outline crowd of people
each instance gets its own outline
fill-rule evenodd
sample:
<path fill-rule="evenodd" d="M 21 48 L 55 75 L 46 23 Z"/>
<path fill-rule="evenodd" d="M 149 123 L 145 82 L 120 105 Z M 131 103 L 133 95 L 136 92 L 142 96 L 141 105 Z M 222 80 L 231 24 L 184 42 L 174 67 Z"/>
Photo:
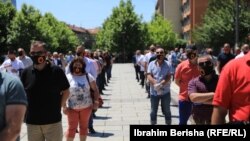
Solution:
<path fill-rule="evenodd" d="M 171 125 L 170 96 L 170 84 L 175 83 L 180 88 L 178 97 L 179 117 L 179 125 L 186 125 L 190 117 L 192 117 L 195 124 L 203 125 L 208 124 L 223 124 L 227 122 L 232 123 L 249 123 L 250 119 L 250 103 L 249 86 L 250 80 L 247 74 L 250 70 L 250 62 L 249 58 L 250 54 L 248 44 L 242 44 L 241 51 L 236 54 L 232 54 L 233 51 L 229 43 L 225 43 L 222 48 L 221 53 L 216 57 L 215 57 L 211 48 L 207 48 L 203 51 L 204 53 L 199 52 L 195 45 L 188 45 L 184 48 L 176 48 L 168 53 L 159 46 L 152 45 L 142 54 L 140 50 L 136 51 L 132 61 L 134 65 L 136 79 L 144 89 L 144 83 L 146 86 L 146 91 L 151 104 L 150 121 L 152 125 L 157 124 L 157 114 L 159 102 L 161 104 L 162 112 L 165 117 L 166 124 Z M 228 112 L 229 114 L 229 119 L 225 119 Z"/>
<path fill-rule="evenodd" d="M 101 96 L 105 88 L 108 84 L 112 76 L 111 72 L 113 60 L 112 56 L 107 52 L 103 52 L 99 50 L 92 52 L 86 49 L 81 45 L 75 48 L 75 56 L 70 50 L 66 56 L 61 53 L 54 52 L 51 54 L 47 49 L 46 43 L 39 41 L 32 41 L 28 57 L 23 48 L 18 48 L 18 55 L 14 49 L 9 49 L 6 57 L 1 64 L 0 69 L 0 77 L 1 81 L 0 90 L 0 141 L 12 141 L 19 140 L 19 135 L 23 120 L 27 126 L 27 136 L 29 141 L 51 141 L 62 141 L 63 136 L 62 117 L 61 111 L 67 116 L 68 122 L 68 127 L 66 133 L 66 141 L 73 141 L 76 133 L 79 132 L 79 137 L 81 141 L 86 140 L 88 132 L 92 134 L 96 133 L 93 126 L 93 118 L 98 108 L 102 106 L 103 102 Z"/>
<path fill-rule="evenodd" d="M 47 49 L 46 43 L 39 41 L 33 41 L 30 47 L 28 56 L 22 47 L 17 50 L 9 49 L 6 59 L 1 62 L 0 71 L 0 137 L 1 141 L 12 141 L 19 140 L 19 134 L 23 121 L 26 123 L 28 140 L 43 141 L 48 140 L 61 141 L 63 137 L 62 118 L 61 111 L 67 116 L 68 124 L 66 135 L 67 141 L 73 141 L 77 131 L 81 141 L 86 140 L 88 132 L 94 134 L 93 119 L 98 108 L 102 106 L 103 102 L 101 97 L 112 76 L 112 66 L 114 58 L 107 52 L 103 52 L 99 50 L 92 52 L 81 45 L 76 47 L 75 54 L 70 50 L 67 55 L 55 52 L 51 53 Z M 146 91 L 150 99 L 151 109 L 149 117 L 151 126 L 157 124 L 157 115 L 159 104 L 164 115 L 166 125 L 172 125 L 172 117 L 170 107 L 171 97 L 170 84 L 174 82 L 180 89 L 178 98 L 179 112 L 179 125 L 186 125 L 191 115 L 193 117 L 195 124 L 203 125 L 216 124 L 226 124 L 225 116 L 229 113 L 229 123 L 234 124 L 249 124 L 250 118 L 250 89 L 249 85 L 250 59 L 249 44 L 243 44 L 241 48 L 243 50 L 237 54 L 231 54 L 232 50 L 229 43 L 225 43 L 220 54 L 215 58 L 212 48 L 207 48 L 204 54 L 200 54 L 195 45 L 188 45 L 184 48 L 176 48 L 168 53 L 162 47 L 152 45 L 143 53 L 138 49 L 133 58 L 136 79 L 139 83 Z"/>

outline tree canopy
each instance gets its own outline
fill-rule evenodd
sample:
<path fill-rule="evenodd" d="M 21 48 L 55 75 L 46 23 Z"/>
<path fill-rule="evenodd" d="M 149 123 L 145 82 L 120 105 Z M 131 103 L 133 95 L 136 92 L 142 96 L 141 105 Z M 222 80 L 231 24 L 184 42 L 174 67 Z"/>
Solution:
<path fill-rule="evenodd" d="M 0 54 L 2 54 L 6 53 L 7 49 L 7 41 L 8 37 L 7 37 L 9 33 L 10 23 L 15 16 L 16 12 L 15 8 L 14 8 L 10 2 L 4 3 L 1 1 L 0 2 Z"/>
<path fill-rule="evenodd" d="M 157 13 L 156 13 L 152 20 L 148 25 L 148 30 L 149 38 L 151 43 L 157 44 L 166 49 L 169 49 L 174 48 L 177 42 L 177 36 L 175 32 L 174 34 L 173 27 L 170 22 L 165 19 L 163 19 L 165 18 Z"/>
<path fill-rule="evenodd" d="M 135 12 L 134 13 L 134 8 L 131 2 L 131 0 L 129 0 L 125 2 L 121 0 L 119 6 L 114 8 L 110 17 L 107 18 L 104 22 L 102 28 L 98 34 L 97 37 L 97 46 L 105 50 L 113 51 L 117 52 L 121 51 L 126 50 L 126 52 L 132 52 L 138 49 L 143 49 L 145 45 L 144 40 L 143 32 L 144 33 L 142 29 L 141 18 L 137 16 Z"/>
<path fill-rule="evenodd" d="M 212 47 L 213 48 L 218 51 L 219 51 L 221 46 L 225 43 L 227 42 L 231 44 L 232 45 L 234 45 L 235 41 L 235 1 L 233 0 L 225 0 L 221 1 L 215 0 L 210 0 L 210 2 L 207 10 L 204 17 L 202 25 L 197 27 L 193 32 L 194 41 L 199 44 Z M 246 0 L 241 0 L 240 3 L 240 9 L 239 22 L 240 20 L 239 29 L 239 36 L 240 42 L 244 42 L 245 38 L 247 34 L 250 30 L 250 11 L 249 6 L 246 5 Z"/>
<path fill-rule="evenodd" d="M 1 54 L 6 53 L 7 49 L 10 48 L 16 49 L 20 47 L 25 49 L 24 50 L 29 52 L 30 45 L 32 40 L 40 40 L 44 42 L 48 45 L 50 51 L 65 52 L 71 50 L 75 47 L 80 43 L 77 37 L 73 31 L 63 22 L 59 21 L 50 13 L 46 13 L 42 15 L 39 10 L 35 9 L 33 6 L 29 6 L 25 4 L 22 5 L 21 11 L 16 11 L 14 7 L 9 3 L 3 3 L 0 1 L 0 31 L 0 35 Z"/>

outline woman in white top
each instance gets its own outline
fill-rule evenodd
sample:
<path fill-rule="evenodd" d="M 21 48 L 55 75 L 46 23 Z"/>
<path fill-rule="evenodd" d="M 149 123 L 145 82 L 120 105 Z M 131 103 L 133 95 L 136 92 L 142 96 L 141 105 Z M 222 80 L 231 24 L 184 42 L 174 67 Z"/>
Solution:
<path fill-rule="evenodd" d="M 89 118 L 92 112 L 92 110 L 96 110 L 97 109 L 99 104 L 98 102 L 98 98 L 99 96 L 95 80 L 92 75 L 89 74 L 85 72 L 85 68 L 86 66 L 84 62 L 82 57 L 75 57 L 69 66 L 70 72 L 67 76 L 68 80 L 70 84 L 70 95 L 67 101 L 67 107 L 66 104 L 63 110 L 64 114 L 67 114 L 68 120 L 68 127 L 66 135 L 67 141 L 73 141 L 78 124 L 80 125 L 80 139 L 81 141 L 85 141 L 87 136 L 88 131 L 88 124 Z M 93 99 L 91 96 L 90 88 L 91 89 L 93 90 Z"/>

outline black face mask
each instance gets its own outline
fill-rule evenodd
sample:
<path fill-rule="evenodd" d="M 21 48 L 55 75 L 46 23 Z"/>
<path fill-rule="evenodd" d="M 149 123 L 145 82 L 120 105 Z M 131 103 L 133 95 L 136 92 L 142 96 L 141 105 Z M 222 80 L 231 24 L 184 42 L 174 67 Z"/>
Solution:
<path fill-rule="evenodd" d="M 213 65 L 211 61 L 205 61 L 207 62 L 203 62 L 199 63 L 200 71 L 200 72 L 202 76 L 206 76 L 214 72 L 214 70 Z"/>
<path fill-rule="evenodd" d="M 83 54 L 80 52 L 75 53 L 78 55 L 76 56 L 81 56 Z"/>
<path fill-rule="evenodd" d="M 21 51 L 19 51 L 18 54 L 18 56 L 23 56 L 23 52 Z"/>
<path fill-rule="evenodd" d="M 212 52 L 208 52 L 209 56 L 210 55 L 214 54 Z"/>
<path fill-rule="evenodd" d="M 245 54 L 249 53 L 248 52 L 247 50 L 246 52 L 242 52 Z"/>
<path fill-rule="evenodd" d="M 32 56 L 31 57 L 31 58 L 34 64 L 38 65 L 44 63 L 46 61 L 46 57 L 45 56 L 41 56 L 36 55 Z"/>
<path fill-rule="evenodd" d="M 196 53 L 195 53 L 189 52 L 191 53 L 187 53 L 187 58 L 191 60 L 195 58 L 196 57 Z"/>
<path fill-rule="evenodd" d="M 162 55 L 156 55 L 156 57 L 159 61 L 160 60 Z"/>
<path fill-rule="evenodd" d="M 82 67 L 73 67 L 73 70 L 75 74 L 80 74 L 82 71 Z"/>

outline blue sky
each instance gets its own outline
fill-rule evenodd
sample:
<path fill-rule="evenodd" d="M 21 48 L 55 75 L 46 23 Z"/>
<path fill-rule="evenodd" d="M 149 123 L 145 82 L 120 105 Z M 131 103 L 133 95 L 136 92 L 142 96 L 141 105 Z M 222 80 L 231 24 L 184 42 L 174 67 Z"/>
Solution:
<path fill-rule="evenodd" d="M 25 3 L 33 6 L 37 9 L 43 14 L 46 12 L 49 12 L 53 14 L 58 20 L 63 21 L 69 24 L 72 24 L 86 28 L 93 28 L 102 26 L 102 24 L 106 18 L 110 16 L 113 8 L 118 6 L 120 1 L 121 0 L 17 0 L 17 10 L 20 11 L 21 7 L 22 4 Z M 137 14 L 143 16 L 143 21 L 147 21 L 146 22 L 150 21 L 153 14 L 155 10 L 155 7 L 157 0 L 132 0 L 133 6 L 134 4 L 134 9 Z"/>

